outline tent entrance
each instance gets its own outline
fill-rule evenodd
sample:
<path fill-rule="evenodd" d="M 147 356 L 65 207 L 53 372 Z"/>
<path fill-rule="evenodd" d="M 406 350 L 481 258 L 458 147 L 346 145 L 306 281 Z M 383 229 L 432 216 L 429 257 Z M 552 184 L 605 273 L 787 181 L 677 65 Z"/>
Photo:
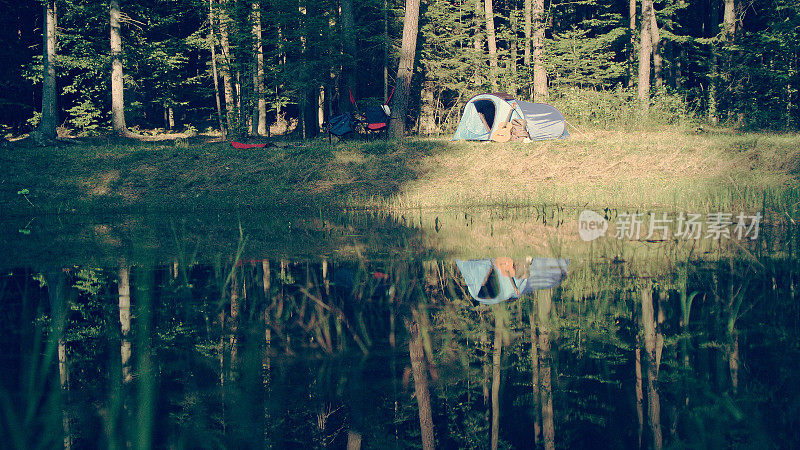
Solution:
<path fill-rule="evenodd" d="M 486 131 L 491 131 L 493 127 L 495 118 L 496 108 L 495 103 L 491 100 L 485 99 L 481 99 L 473 102 L 479 117 L 482 121 L 486 127 Z"/>

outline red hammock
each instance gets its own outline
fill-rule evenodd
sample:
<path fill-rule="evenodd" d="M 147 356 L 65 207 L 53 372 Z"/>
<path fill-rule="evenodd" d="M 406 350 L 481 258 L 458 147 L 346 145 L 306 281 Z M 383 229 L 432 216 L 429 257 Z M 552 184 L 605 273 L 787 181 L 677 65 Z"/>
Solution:
<path fill-rule="evenodd" d="M 241 143 L 236 141 L 232 141 L 231 144 L 234 148 L 240 149 L 259 148 L 263 148 L 267 146 L 269 144 L 249 144 Z"/>

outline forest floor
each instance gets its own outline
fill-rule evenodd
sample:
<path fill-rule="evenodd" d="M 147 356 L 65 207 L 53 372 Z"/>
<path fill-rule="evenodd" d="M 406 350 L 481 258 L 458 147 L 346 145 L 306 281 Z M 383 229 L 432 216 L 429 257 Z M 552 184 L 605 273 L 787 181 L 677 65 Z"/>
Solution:
<path fill-rule="evenodd" d="M 482 143 L 450 142 L 447 138 L 411 139 L 401 142 L 378 139 L 338 142 L 320 138 L 312 142 L 271 139 L 267 147 L 242 150 L 208 136 L 150 141 L 109 138 L 92 138 L 45 148 L 14 144 L 0 148 L 0 215 L 71 212 L 174 212 L 222 209 L 255 211 L 266 208 L 300 205 L 390 209 L 476 205 L 531 205 L 556 203 L 575 206 L 686 209 L 758 208 L 766 193 L 797 189 L 800 172 L 800 134 L 742 133 L 729 130 L 702 131 L 667 128 L 638 132 L 589 130 L 565 140 L 524 143 Z"/>

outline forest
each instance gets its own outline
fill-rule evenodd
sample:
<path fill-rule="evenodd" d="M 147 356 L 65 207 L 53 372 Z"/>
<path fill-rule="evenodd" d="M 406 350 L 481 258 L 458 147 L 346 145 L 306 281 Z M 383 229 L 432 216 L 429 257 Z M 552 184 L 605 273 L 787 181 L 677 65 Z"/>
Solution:
<path fill-rule="evenodd" d="M 4 75 L 0 81 L 0 130 L 7 138 L 39 130 L 39 137 L 172 132 L 217 132 L 234 137 L 293 133 L 302 138 L 314 138 L 328 118 L 359 105 L 380 104 L 391 100 L 392 118 L 400 132 L 426 135 L 452 132 L 469 97 L 482 92 L 507 92 L 519 98 L 555 104 L 572 123 L 601 128 L 638 118 L 640 123 L 672 123 L 684 119 L 745 129 L 795 129 L 799 121 L 800 4 L 793 0 L 577 0 L 378 0 L 352 1 L 168 0 L 119 1 L 55 0 L 19 2 L 4 0 L 0 28 Z"/>

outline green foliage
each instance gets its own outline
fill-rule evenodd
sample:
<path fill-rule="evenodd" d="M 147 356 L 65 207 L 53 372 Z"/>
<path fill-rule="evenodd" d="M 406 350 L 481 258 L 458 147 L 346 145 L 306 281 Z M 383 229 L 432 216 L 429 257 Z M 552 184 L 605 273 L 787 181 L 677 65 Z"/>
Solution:
<path fill-rule="evenodd" d="M 551 96 L 551 103 L 561 110 L 567 119 L 574 124 L 600 128 L 634 130 L 656 125 L 676 124 L 680 125 L 689 123 L 693 120 L 692 115 L 683 99 L 677 94 L 662 90 L 657 91 L 652 98 L 650 109 L 646 115 L 642 114 L 636 99 L 636 91 L 625 89 L 618 85 L 616 89 L 612 90 L 570 88 L 555 90 Z"/>
<path fill-rule="evenodd" d="M 737 32 L 730 42 L 720 31 L 721 5 L 698 0 L 667 0 L 656 3 L 666 94 L 653 92 L 657 124 L 690 108 L 702 118 L 711 107 L 724 122 L 750 128 L 788 129 L 800 124 L 799 7 L 794 0 L 754 0 L 750 7 L 737 10 Z M 218 24 L 213 31 L 208 20 L 208 2 L 196 0 L 123 2 L 122 31 L 126 113 L 131 126 L 164 128 L 164 109 L 171 108 L 178 127 L 191 123 L 199 129 L 216 126 L 210 64 L 210 32 L 216 45 L 219 68 L 227 69 L 235 81 L 235 134 L 246 133 L 257 98 L 254 85 L 255 55 L 251 18 L 253 1 L 231 1 L 214 6 L 229 17 L 230 61 L 222 56 Z M 390 90 L 394 83 L 404 5 L 400 0 L 354 2 L 353 38 L 346 37 L 338 2 L 329 0 L 300 5 L 288 0 L 254 3 L 260 8 L 268 120 L 295 119 L 301 106 L 315 110 L 316 93 L 324 86 L 326 116 L 351 108 L 342 80 L 355 80 L 355 98 L 365 104 L 382 101 L 385 57 Z M 438 129 L 451 131 L 465 102 L 474 94 L 491 90 L 483 4 L 462 0 L 432 0 L 421 4 L 420 32 L 411 99 L 427 98 L 410 104 L 411 115 L 432 117 Z M 603 0 L 583 0 L 576 2 L 550 2 L 545 5 L 545 67 L 555 99 L 571 88 L 606 90 L 635 85 L 637 48 L 631 48 L 628 3 Z M 61 112 L 69 126 L 85 136 L 107 128 L 109 117 L 108 4 L 83 0 L 70 0 L 59 9 L 56 68 Z M 0 39 L 10 48 L 32 41 L 13 56 L 12 80 L 0 80 L 1 104 L 13 106 L 14 112 L 0 118 L 2 131 L 12 126 L 33 129 L 38 123 L 39 98 L 28 93 L 38 90 L 42 79 L 40 7 L 19 6 L 21 23 L 16 33 L 0 34 Z M 523 0 L 495 2 L 494 13 L 498 53 L 498 89 L 526 99 L 532 94 L 532 68 L 524 64 Z M 347 55 L 347 39 L 355 40 L 356 55 Z M 717 100 L 709 105 L 712 86 Z M 635 98 L 626 97 L 632 110 Z M 598 120 L 598 126 L 614 121 Z M 643 23 L 638 10 L 637 25 Z"/>
<path fill-rule="evenodd" d="M 99 108 L 90 99 L 86 99 L 66 110 L 70 118 L 69 123 L 79 130 L 79 135 L 89 135 L 93 134 L 101 128 L 101 120 L 104 115 L 103 111 Z"/>
<path fill-rule="evenodd" d="M 628 35 L 622 15 L 613 11 L 611 5 L 597 2 L 589 2 L 592 13 L 588 18 L 567 29 L 553 31 L 553 38 L 546 41 L 546 67 L 553 86 L 570 86 L 575 87 L 610 88 L 623 81 L 623 76 L 626 72 L 624 53 Z"/>

